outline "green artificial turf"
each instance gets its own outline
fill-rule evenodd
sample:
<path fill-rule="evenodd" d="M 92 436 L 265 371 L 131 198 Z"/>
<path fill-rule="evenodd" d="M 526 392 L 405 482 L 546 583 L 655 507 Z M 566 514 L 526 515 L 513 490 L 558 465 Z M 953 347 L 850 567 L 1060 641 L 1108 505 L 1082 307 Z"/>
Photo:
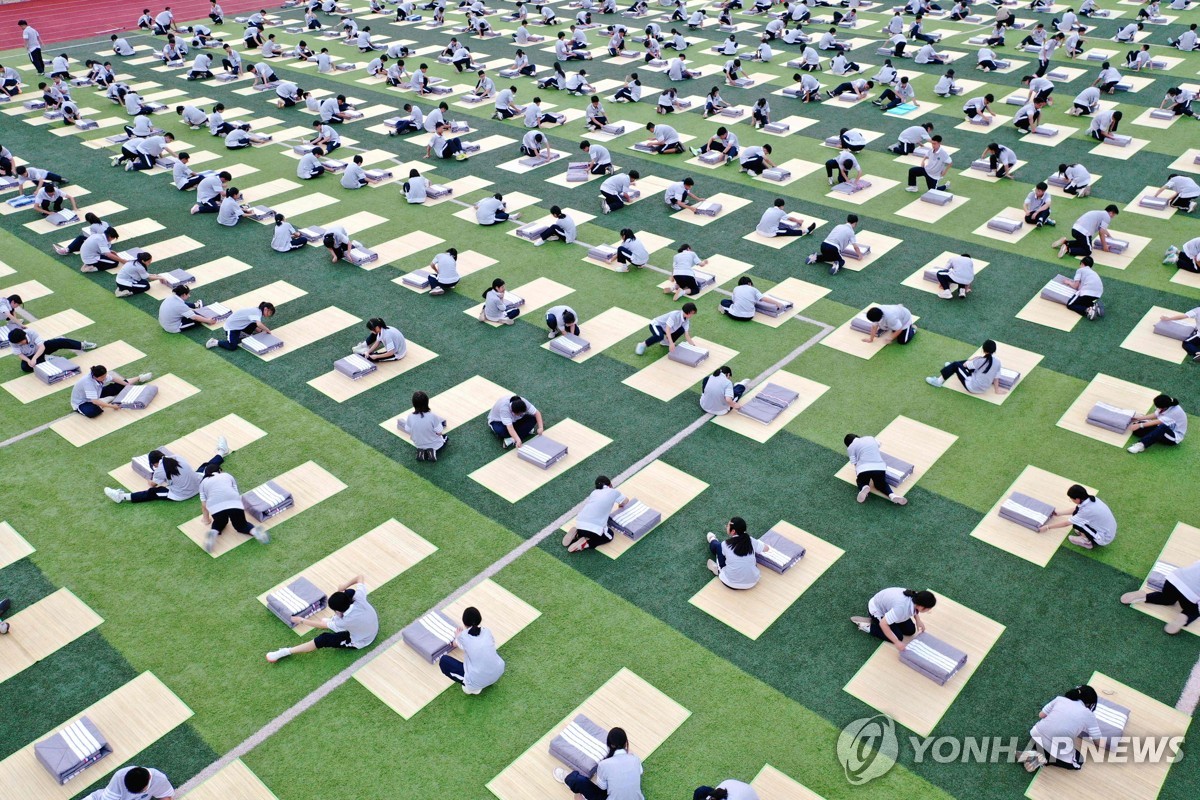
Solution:
<path fill-rule="evenodd" d="M 805 105 L 770 94 L 776 118 L 797 114 L 818 121 L 786 138 L 757 135 L 745 123 L 730 125 L 744 144 L 770 142 L 774 160 L 831 158 L 818 141 L 847 125 L 884 132 L 859 158 L 868 174 L 904 181 L 908 168 L 882 150 L 907 125 L 932 121 L 963 169 L 991 140 L 1015 147 L 1026 162 L 1014 180 L 988 184 L 955 175 L 956 209 L 941 224 L 914 222 L 898 212 L 916 197 L 896 188 L 861 207 L 828 197 L 823 169 L 785 187 L 628 150 L 637 130 L 607 145 L 622 168 L 674 180 L 690 174 L 702 196 L 724 191 L 751 202 L 715 224 L 699 227 L 672 218 L 658 196 L 600 217 L 595 182 L 564 189 L 545 180 L 561 171 L 562 160 L 523 175 L 494 169 L 516 157 L 521 123 L 488 120 L 491 104 L 452 106 L 479 134 L 508 136 L 512 144 L 464 162 L 424 161 L 422 168 L 437 183 L 474 174 L 493 182 L 457 199 L 467 203 L 499 190 L 538 197 L 526 220 L 544 215 L 552 203 L 599 215 L 579 228 L 579 242 L 612 243 L 624 226 L 670 238 L 650 262 L 667 267 L 682 243 L 754 265 L 749 273 L 761 289 L 796 275 L 831 294 L 776 330 L 716 314 L 718 294 L 699 299 L 698 335 L 734 349 L 737 380 L 755 377 L 871 302 L 902 302 L 921 318 L 921 331 L 908 347 L 891 347 L 867 361 L 815 344 L 786 367 L 831 389 L 764 446 L 709 423 L 663 459 L 711 487 L 617 561 L 593 553 L 566 558 L 554 534 L 497 579 L 543 615 L 503 649 L 510 671 L 479 699 L 448 692 L 406 723 L 352 680 L 247 755 L 246 762 L 282 800 L 314 797 L 313 786 L 338 785 L 345 795 L 490 797 L 483 785 L 624 665 L 692 710 L 692 716 L 646 763 L 648 796 L 679 795 L 730 774 L 747 780 L 768 762 L 825 796 L 976 797 L 1020 796 L 1029 779 L 1017 766 L 913 763 L 864 788 L 852 790 L 832 752 L 838 728 L 873 711 L 841 689 L 877 646 L 845 621 L 883 586 L 928 586 L 1007 626 L 934 733 L 1023 736 L 1046 700 L 1098 670 L 1173 706 L 1195 660 L 1194 639 L 1165 637 L 1150 617 L 1118 607 L 1116 597 L 1139 584 L 1178 521 L 1196 524 L 1191 443 L 1135 456 L 1055 426 L 1060 416 L 1098 372 L 1175 394 L 1193 411 L 1199 387 L 1195 371 L 1118 346 L 1152 304 L 1185 311 L 1200 291 L 1170 280 L 1175 270 L 1159 263 L 1166 246 L 1194 236 L 1194 221 L 1123 213 L 1112 224 L 1153 242 L 1124 271 L 1101 267 L 1108 315 L 1066 334 L 1013 317 L 1054 273 L 1071 269 L 1049 246 L 1083 211 L 1115 202 L 1123 208 L 1199 138 L 1180 119 L 1168 132 L 1129 124 L 1200 67 L 1200 54 L 1146 87 L 1114 98 L 1126 113 L 1122 131 L 1151 141 L 1127 162 L 1091 154 L 1094 142 L 1077 134 L 1055 148 L 1021 142 L 1011 128 L 959 130 L 961 98 L 951 98 L 913 121 L 882 115 L 873 106 Z M 583 262 L 584 249 L 556 243 L 543 247 L 455 218 L 459 205 L 407 206 L 396 185 L 346 192 L 333 176 L 266 199 L 270 206 L 322 192 L 339 202 L 291 214 L 297 228 L 371 211 L 386 219 L 355 236 L 369 246 L 421 229 L 445 243 L 370 271 L 332 263 L 321 248 L 281 255 L 269 249 L 270 227 L 246 221 L 231 229 L 194 216 L 167 176 L 128 175 L 106 165 L 115 147 L 83 147 L 118 128 L 59 137 L 6 116 L 0 143 L 92 191 L 81 203 L 110 199 L 128 208 L 108 219 L 118 228 L 144 216 L 165 226 L 121 245 L 154 248 L 155 242 L 186 234 L 204 246 L 160 263 L 165 270 L 236 256 L 254 267 L 195 293 L 205 300 L 223 300 L 284 279 L 308 294 L 280 306 L 276 327 L 329 306 L 387 320 L 438 358 L 340 405 L 307 385 L 364 336 L 358 325 L 268 363 L 246 354 L 202 349 L 207 330 L 169 337 L 156 326 L 157 301 L 144 297 L 115 301 L 111 276 L 76 273 L 77 258 L 56 259 L 48 247 L 74 231 L 38 235 L 23 226 L 31 213 L 5 215 L 0 289 L 36 278 L 54 291 L 28 309 L 40 317 L 72 307 L 95 322 L 76 333 L 101 344 L 121 339 L 147 355 L 124 369 L 180 376 L 202 390 L 138 423 L 76 449 L 52 431 L 5 447 L 0 512 L 38 551 L 0 572 L 0 589 L 20 608 L 65 585 L 105 618 L 104 625 L 0 686 L 14 723 L 0 729 L 0 758 L 44 733 L 142 671 L 153 671 L 197 714 L 139 757 L 182 782 L 352 662 L 349 652 L 293 659 L 269 669 L 262 653 L 295 640 L 254 597 L 389 518 L 398 519 L 438 547 L 438 552 L 371 595 L 383 621 L 381 640 L 433 605 L 585 497 L 597 474 L 617 475 L 699 417 L 698 385 L 669 402 L 621 384 L 661 353 L 635 356 L 631 336 L 584 364 L 571 363 L 537 346 L 546 341 L 538 310 L 506 329 L 481 325 L 464 314 L 497 276 L 512 289 L 544 275 L 574 290 L 563 301 L 590 318 L 614 305 L 652 318 L 670 307 L 654 270 L 615 274 Z M 211 560 L 175 528 L 198 513 L 197 503 L 113 507 L 101 494 L 109 472 L 133 456 L 236 412 L 269 435 L 230 457 L 227 467 L 246 489 L 312 459 L 348 485 L 347 489 L 282 524 L 267 549 L 251 543 Z M 553 423 L 568 416 L 614 440 L 598 453 L 513 505 L 468 477 L 502 454 L 480 418 L 459 429 L 436 464 L 415 463 L 411 446 L 380 427 L 420 388 L 434 396 L 477 374 L 530 398 Z M 741 514 L 756 532 L 784 519 L 845 549 L 845 555 L 756 642 L 687 602 L 708 580 L 702 534 Z M 968 534 L 1028 464 L 1095 486 L 1117 512 L 1122 532 L 1110 547 L 1090 552 L 1067 546 L 1043 570 Z M 902 414 L 959 437 L 898 509 L 873 501 L 854 505 L 852 489 L 832 476 L 843 463 L 846 431 L 874 434 Z M 776 196 L 788 209 L 830 222 L 861 216 L 861 228 L 903 240 L 864 271 L 831 275 L 803 260 L 820 239 L 802 239 L 778 251 L 742 239 Z M 929 387 L 921 379 L 991 337 L 1045 358 L 1002 406 Z M 1053 202 L 1058 228 L 1003 244 L 971 233 L 1003 207 L 1016 205 L 1061 162 L 1081 161 L 1102 176 L 1091 198 Z M 257 170 L 233 182 L 252 187 L 295 175 L 295 161 L 277 144 L 228 154 L 219 140 L 183 127 L 172 113 L 155 121 L 179 136 L 179 148 L 220 156 L 203 169 L 243 162 Z M 476 250 L 498 261 L 441 298 L 415 295 L 391 282 L 443 249 Z M 991 262 L 968 301 L 943 301 L 899 283 L 943 250 Z M 298 109 L 275 110 L 269 94 L 234 95 L 243 85 L 185 83 L 148 65 L 117 65 L 133 78 L 282 120 L 285 126 L 309 124 Z M 356 82 L 362 71 L 326 76 L 276 61 L 275 70 L 305 87 L 398 106 L 412 96 Z M 66 392 L 22 406 L 0 389 L 0 440 L 28 431 L 67 412 Z M 406 163 L 425 149 L 364 130 L 383 118 L 343 126 L 344 150 L 384 148 Z M 790 83 L 791 50 L 750 71 L 776 76 L 763 88 L 722 90 L 727 99 L 744 104 Z M 1173 766 L 1161 798 L 1195 797 L 1200 775 L 1188 760 Z M 1003 99 L 1025 72 L 984 75 L 959 64 L 958 73 Z M 1048 122 L 1080 128 L 1068 102 L 1089 77 L 1061 83 Z M 377 35 L 443 43 L 450 33 L 372 20 Z M 682 113 L 668 122 L 699 143 L 723 121 Z M 648 86 L 667 85 L 641 66 L 585 65 L 592 79 L 619 79 L 637 68 Z M 581 123 L 546 131 L 554 147 L 577 159 Z M 645 122 L 658 119 L 651 104 L 607 106 L 611 118 Z M 586 102 L 519 81 L 520 103 L 537 93 L 562 108 Z M 905 62 L 923 102 L 940 70 Z M 493 59 L 510 58 L 508 38 L 475 43 Z M 363 760 L 352 773 L 321 753 L 354 751 Z M 100 117 L 121 113 L 86 90 L 81 95 Z M 694 45 L 688 59 L 694 66 L 726 60 Z M 1097 20 L 1096 47 L 1122 20 Z M 471 84 L 428 56 L 432 74 Z M 363 62 L 352 47 L 327 44 L 336 55 Z M 525 48 L 543 68 L 551 59 L 539 46 Z M 12 356 L 0 360 L 5 379 L 18 373 Z M 712 79 L 697 81 L 681 93 L 704 94 Z M 868 78 L 881 59 L 864 49 Z M 1151 34 L 1156 46 L 1178 25 Z M 952 38 L 950 49 L 966 50 L 965 38 Z"/>

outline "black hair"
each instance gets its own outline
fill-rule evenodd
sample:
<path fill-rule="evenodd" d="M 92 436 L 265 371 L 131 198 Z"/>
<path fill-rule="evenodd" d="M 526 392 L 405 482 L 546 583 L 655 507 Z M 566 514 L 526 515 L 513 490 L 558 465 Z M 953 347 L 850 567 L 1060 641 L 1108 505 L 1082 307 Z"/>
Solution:
<path fill-rule="evenodd" d="M 335 612 L 343 613 L 350 608 L 355 592 L 351 589 L 335 592 L 328 597 L 328 607 Z"/>
<path fill-rule="evenodd" d="M 206 464 L 204 470 L 204 478 L 209 478 L 222 472 L 221 466 L 218 464 Z"/>
<path fill-rule="evenodd" d="M 366 327 L 373 332 L 375 328 L 387 328 L 386 324 L 382 318 L 377 317 L 367 320 Z"/>
<path fill-rule="evenodd" d="M 628 738 L 626 732 L 621 727 L 614 727 L 608 731 L 606 742 L 608 746 L 608 757 L 612 757 L 618 749 L 628 749 Z"/>
<path fill-rule="evenodd" d="M 413 393 L 412 398 L 412 404 L 414 409 L 414 413 L 419 414 L 429 413 L 430 409 L 429 404 L 429 397 L 426 392 L 419 390 Z"/>
<path fill-rule="evenodd" d="M 607 476 L 601 475 L 596 478 L 594 485 L 596 489 L 601 489 L 611 487 L 611 480 Z"/>
<path fill-rule="evenodd" d="M 519 416 L 524 414 L 528 411 L 528 407 L 524 400 L 519 396 L 514 395 L 510 398 L 509 407 L 511 412 Z"/>
<path fill-rule="evenodd" d="M 107 373 L 107 369 L 102 365 L 93 365 L 89 371 L 92 378 L 97 379 L 103 376 Z"/>
<path fill-rule="evenodd" d="M 571 325 L 576 322 L 576 318 L 575 314 L 568 310 L 563 312 L 562 316 L 562 320 L 565 325 Z"/>
<path fill-rule="evenodd" d="M 1098 701 L 1098 696 L 1094 688 L 1086 684 L 1075 687 L 1064 694 L 1064 697 L 1069 700 L 1082 702 L 1090 710 L 1095 711 Z"/>
<path fill-rule="evenodd" d="M 853 225 L 859 223 L 859 217 L 855 214 L 849 214 L 846 219 L 847 223 Z"/>
<path fill-rule="evenodd" d="M 1180 404 L 1178 400 L 1166 394 L 1160 394 L 1155 397 L 1153 403 L 1156 409 L 1160 410 L 1165 410 L 1172 407 L 1176 407 Z"/>
<path fill-rule="evenodd" d="M 684 314 L 695 313 L 697 312 L 697 307 L 694 303 L 689 301 L 684 304 L 681 309 Z"/>
<path fill-rule="evenodd" d="M 879 322 L 883 317 L 883 313 L 881 308 L 877 306 L 874 306 L 866 311 L 865 315 L 868 320 L 872 322 Z"/>
<path fill-rule="evenodd" d="M 932 609 L 936 604 L 936 598 L 934 594 L 927 590 L 919 590 L 905 589 L 904 596 L 912 599 L 915 606 L 919 606 L 926 609 Z"/>
<path fill-rule="evenodd" d="M 494 278 L 489 289 L 485 290 L 482 295 L 486 299 L 487 295 L 490 291 L 494 291 L 505 285 L 505 281 L 500 278 Z"/>
<path fill-rule="evenodd" d="M 1088 500 L 1093 500 L 1096 498 L 1089 493 L 1085 487 L 1079 484 L 1072 484 L 1067 491 L 1067 495 L 1070 499 L 1082 502 Z"/>
<path fill-rule="evenodd" d="M 125 789 L 131 792 L 138 793 L 144 792 L 149 788 L 151 777 L 149 770 L 143 767 L 136 766 L 129 769 L 124 778 L 124 783 Z"/>
<path fill-rule="evenodd" d="M 275 307 L 272 303 L 264 301 L 259 303 L 258 306 L 259 310 L 263 312 L 269 312 L 272 316 L 275 311 Z"/>
<path fill-rule="evenodd" d="M 463 625 L 467 628 L 467 634 L 474 636 L 479 636 L 481 629 L 482 615 L 476 607 L 472 606 L 465 609 L 462 616 Z"/>

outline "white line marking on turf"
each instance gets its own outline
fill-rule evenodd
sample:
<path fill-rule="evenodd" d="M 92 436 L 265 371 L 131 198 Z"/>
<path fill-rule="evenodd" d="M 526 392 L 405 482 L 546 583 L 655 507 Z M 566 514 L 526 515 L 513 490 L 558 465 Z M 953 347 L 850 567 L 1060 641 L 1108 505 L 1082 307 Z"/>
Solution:
<path fill-rule="evenodd" d="M 69 414 L 57 419 L 46 423 L 28 431 L 16 435 L 0 442 L 0 448 L 7 447 L 48 429 L 57 422 L 70 418 L 73 415 Z"/>
<path fill-rule="evenodd" d="M 383 641 L 375 644 L 373 648 L 255 732 L 178 788 L 177 797 L 182 797 L 233 761 L 245 755 L 343 684 L 380 654 L 403 639 L 399 630 Z M 482 582 L 492 577 L 553 534 L 583 508 L 583 501 L 565 512 L 535 535 L 523 542 L 483 570 L 420 616 L 443 608 Z M 619 474 L 613 481 L 617 486 L 650 463 L 659 458 L 707 423 L 713 415 L 703 414 Z M 752 380 L 750 386 L 756 385 L 797 358 L 834 330 L 833 326 L 814 320 L 806 320 L 822 329 Z"/>
<path fill-rule="evenodd" d="M 1200 659 L 1198 659 L 1192 670 L 1181 695 L 1176 705 L 1177 710 L 1189 715 L 1193 715 L 1200 700 Z"/>

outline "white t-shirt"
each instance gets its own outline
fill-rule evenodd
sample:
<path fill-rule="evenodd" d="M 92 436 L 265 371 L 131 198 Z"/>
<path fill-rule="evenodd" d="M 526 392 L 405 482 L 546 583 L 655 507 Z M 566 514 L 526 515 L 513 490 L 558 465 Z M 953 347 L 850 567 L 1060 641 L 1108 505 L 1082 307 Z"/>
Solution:
<path fill-rule="evenodd" d="M 904 594 L 906 590 L 901 587 L 892 587 L 880 591 L 871 598 L 868 604 L 868 610 L 872 617 L 892 625 L 912 619 L 916 612 L 912 599 Z"/>
<path fill-rule="evenodd" d="M 608 521 L 615 505 L 628 499 L 619 491 L 611 487 L 592 490 L 576 520 L 577 529 L 608 537 Z"/>
<path fill-rule="evenodd" d="M 139 792 L 130 792 L 125 787 L 125 776 L 136 766 L 130 765 L 115 772 L 105 788 L 97 790 L 88 796 L 87 800 L 151 800 L 151 798 L 165 798 L 173 796 L 175 790 L 165 775 L 157 769 L 149 768 L 150 781 L 145 791 Z"/>
<path fill-rule="evenodd" d="M 763 544 L 757 539 L 751 538 L 753 546 L 752 552 L 744 556 L 736 555 L 727 541 L 721 543 L 722 554 L 725 559 L 725 566 L 720 569 L 718 577 L 727 587 L 743 590 L 753 588 L 760 579 L 761 574 L 757 566 L 755 555 L 763 551 Z"/>
<path fill-rule="evenodd" d="M 482 627 L 478 635 L 472 635 L 466 630 L 456 638 L 456 642 L 464 654 L 464 689 L 477 691 L 492 685 L 498 681 L 505 671 L 505 663 L 498 653 L 495 640 L 490 630 Z"/>
<path fill-rule="evenodd" d="M 753 317 L 756 312 L 756 304 L 764 295 L 752 285 L 746 284 L 735 287 L 731 292 L 732 304 L 727 311 L 729 315 L 745 319 Z"/>
<path fill-rule="evenodd" d="M 1093 500 L 1085 500 L 1076 507 L 1076 511 L 1070 518 L 1071 523 L 1090 533 L 1095 540 L 1096 544 L 1103 546 L 1110 544 L 1115 538 L 1117 531 L 1117 521 L 1110 508 L 1107 504 L 1097 498 Z"/>
<path fill-rule="evenodd" d="M 230 474 L 221 472 L 201 480 L 199 488 L 199 497 L 210 515 L 223 511 L 243 508 L 241 494 L 235 478 Z"/>
<path fill-rule="evenodd" d="M 336 632 L 349 632 L 351 647 L 362 648 L 370 645 L 378 635 L 379 625 L 377 612 L 367 600 L 367 587 L 361 582 L 349 588 L 355 592 L 351 605 L 343 614 L 335 614 L 328 619 L 329 630 Z"/>
<path fill-rule="evenodd" d="M 734 400 L 734 387 L 732 381 L 723 374 L 709 376 L 705 383 L 700 399 L 700 406 L 705 412 L 717 415 L 723 415 L 732 411 L 727 402 Z"/>

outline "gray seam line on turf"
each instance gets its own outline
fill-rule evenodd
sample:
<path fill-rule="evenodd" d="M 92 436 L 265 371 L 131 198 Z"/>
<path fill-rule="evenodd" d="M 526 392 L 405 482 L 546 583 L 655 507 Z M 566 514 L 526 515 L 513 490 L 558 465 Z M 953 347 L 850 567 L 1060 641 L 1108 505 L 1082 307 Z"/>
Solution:
<path fill-rule="evenodd" d="M 1179 699 L 1176 705 L 1176 709 L 1190 716 L 1194 715 L 1200 698 L 1200 659 L 1198 659 L 1192 670 Z"/>
<path fill-rule="evenodd" d="M 232 762 L 249 752 L 350 679 L 357 672 L 394 645 L 402 641 L 402 631 L 398 631 L 323 683 L 193 777 L 177 790 L 177 796 L 182 797 Z M 438 603 L 426 613 L 443 608 L 473 588 L 496 574 L 542 542 L 578 513 L 585 502 L 580 502 L 551 523 L 534 536 L 526 540 L 487 567 Z M 614 482 L 618 487 L 629 477 L 667 452 L 703 426 L 713 415 L 705 413 L 619 474 Z M 833 326 L 816 321 L 806 320 L 821 327 L 820 331 L 753 379 L 752 385 L 756 385 L 794 360 L 834 330 Z"/>
<path fill-rule="evenodd" d="M 17 443 L 50 428 L 51 426 L 72 416 L 72 413 L 46 423 L 28 431 L 18 434 L 10 438 L 0 442 L 0 449 Z"/>

